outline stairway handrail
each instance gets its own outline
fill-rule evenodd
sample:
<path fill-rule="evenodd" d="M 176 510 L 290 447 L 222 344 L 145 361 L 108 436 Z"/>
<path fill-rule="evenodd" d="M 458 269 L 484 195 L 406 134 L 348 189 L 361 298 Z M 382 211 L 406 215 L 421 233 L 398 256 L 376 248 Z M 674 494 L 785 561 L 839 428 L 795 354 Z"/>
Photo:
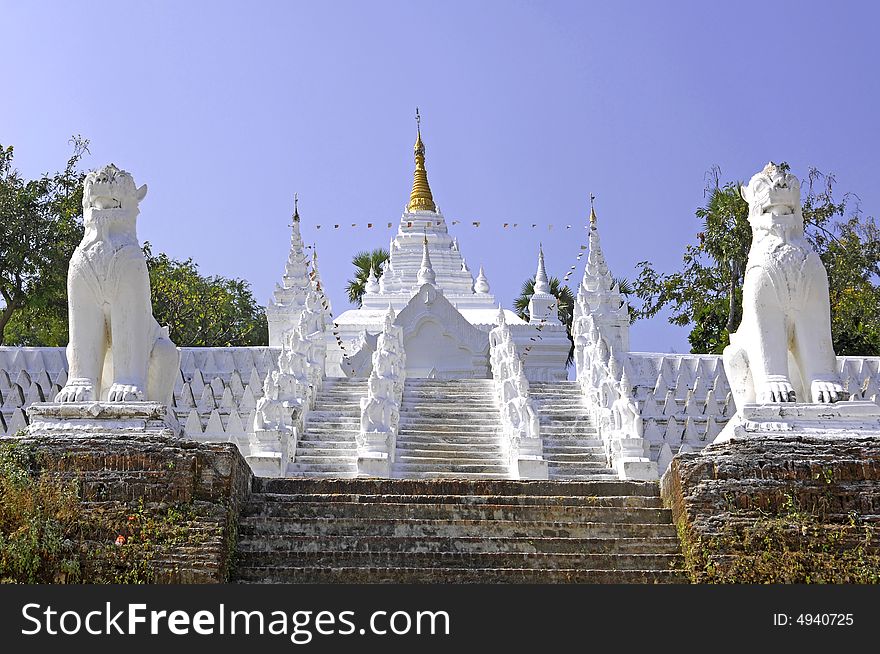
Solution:
<path fill-rule="evenodd" d="M 496 398 L 498 403 L 504 441 L 510 460 L 511 469 L 515 476 L 519 476 L 519 460 L 526 457 L 543 461 L 543 444 L 538 416 L 530 394 L 529 383 L 524 373 L 522 361 L 502 311 L 500 309 L 496 325 L 489 333 L 489 346 L 490 368 L 492 373 Z"/>

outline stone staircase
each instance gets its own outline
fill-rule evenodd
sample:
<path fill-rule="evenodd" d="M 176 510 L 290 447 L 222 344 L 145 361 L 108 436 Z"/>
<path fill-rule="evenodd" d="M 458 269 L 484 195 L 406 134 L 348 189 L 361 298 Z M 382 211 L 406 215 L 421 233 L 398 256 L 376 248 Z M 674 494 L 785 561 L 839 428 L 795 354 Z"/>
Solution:
<path fill-rule="evenodd" d="M 442 380 L 413 378 L 406 380 L 400 414 L 400 426 L 397 438 L 395 459 L 391 477 L 411 479 L 444 477 L 448 478 L 503 479 L 511 475 L 502 447 L 499 410 L 495 399 L 492 379 Z"/>
<path fill-rule="evenodd" d="M 669 510 L 662 508 L 657 483 L 621 481 L 563 482 L 498 480 L 256 479 L 250 500 L 243 506 L 235 579 L 240 582 L 271 583 L 686 583 L 679 546 Z"/>
<path fill-rule="evenodd" d="M 540 420 L 545 459 L 548 463 L 549 478 L 564 480 L 599 480 L 616 478 L 616 472 L 607 466 L 603 445 L 592 423 L 577 382 L 571 381 L 554 382 L 530 382 L 530 393 Z"/>
<path fill-rule="evenodd" d="M 357 476 L 357 447 L 356 438 L 360 428 L 360 398 L 367 395 L 367 379 L 327 378 L 316 398 L 314 408 L 307 416 L 303 434 L 297 445 L 294 460 L 288 467 L 287 475 L 293 477 L 327 477 L 348 478 Z"/>

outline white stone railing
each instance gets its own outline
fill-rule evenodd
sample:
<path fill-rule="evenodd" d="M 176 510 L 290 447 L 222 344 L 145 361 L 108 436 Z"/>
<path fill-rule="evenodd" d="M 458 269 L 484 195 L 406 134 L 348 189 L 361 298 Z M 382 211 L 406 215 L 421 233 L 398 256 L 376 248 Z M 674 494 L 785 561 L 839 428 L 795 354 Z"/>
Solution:
<path fill-rule="evenodd" d="M 623 353 L 623 357 L 617 355 L 597 327 L 590 313 L 581 307 L 574 322 L 572 333 L 575 346 L 576 378 L 591 410 L 591 417 L 603 442 L 608 464 L 617 470 L 620 479 L 656 480 L 658 476 L 657 464 L 650 460 L 643 434 L 643 424 L 638 404 L 632 394 L 632 386 L 626 368 L 629 353 Z"/>
<path fill-rule="evenodd" d="M 263 476 L 283 476 L 294 457 L 298 440 L 302 434 L 307 416 L 323 383 L 326 351 L 326 315 L 320 308 L 320 297 L 313 289 L 309 295 L 296 327 L 283 335 L 276 369 L 269 371 L 264 382 L 264 395 L 257 403 L 254 421 L 254 434 L 247 460 L 256 474 Z"/>
<path fill-rule="evenodd" d="M 400 419 L 400 409 L 406 373 L 406 362 L 402 329 L 394 324 L 395 314 L 389 306 L 382 331 L 378 336 L 376 348 L 372 355 L 372 369 L 368 382 L 368 394 L 360 401 L 361 411 L 360 431 L 357 438 L 357 466 L 359 476 L 389 477 L 395 454 L 396 442 Z"/>
<path fill-rule="evenodd" d="M 529 394 L 529 383 L 523 371 L 523 365 L 505 320 L 503 310 L 499 309 L 497 326 L 490 331 L 490 365 L 494 381 L 495 391 L 499 405 L 504 444 L 507 451 L 512 477 L 523 479 L 548 479 L 548 466 L 543 457 L 543 443 L 540 432 L 540 423 Z"/>

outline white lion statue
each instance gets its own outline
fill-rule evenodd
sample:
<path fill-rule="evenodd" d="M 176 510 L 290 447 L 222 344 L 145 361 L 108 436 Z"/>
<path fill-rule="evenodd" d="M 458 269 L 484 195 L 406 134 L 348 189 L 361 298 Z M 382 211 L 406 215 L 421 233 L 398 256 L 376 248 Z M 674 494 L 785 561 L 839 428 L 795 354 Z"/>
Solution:
<path fill-rule="evenodd" d="M 799 400 L 817 403 L 835 402 L 847 398 L 837 374 L 831 334 L 829 293 L 827 274 L 819 257 L 805 238 L 798 179 L 782 167 L 770 162 L 740 190 L 749 205 L 749 220 L 753 233 L 744 280 L 742 321 L 723 354 L 725 368 L 737 406 L 741 410 L 745 403 L 787 403 Z"/>
<path fill-rule="evenodd" d="M 146 185 L 137 188 L 131 175 L 111 164 L 87 175 L 84 183 L 83 202 L 85 235 L 71 258 L 68 275 L 68 293 L 70 340 L 67 350 L 69 367 L 68 382 L 56 397 L 56 402 L 83 402 L 100 400 L 109 402 L 152 401 L 170 405 L 175 376 L 179 372 L 180 354 L 168 335 L 167 329 L 159 326 L 151 311 L 149 278 L 145 258 L 136 236 L 137 204 L 146 196 Z"/>

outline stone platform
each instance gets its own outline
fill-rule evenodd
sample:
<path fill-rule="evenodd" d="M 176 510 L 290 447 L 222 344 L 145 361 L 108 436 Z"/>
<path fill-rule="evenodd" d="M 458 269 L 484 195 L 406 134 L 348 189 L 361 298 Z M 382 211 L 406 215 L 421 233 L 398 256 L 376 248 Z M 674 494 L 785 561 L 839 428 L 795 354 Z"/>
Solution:
<path fill-rule="evenodd" d="M 664 504 L 670 508 L 681 537 L 693 581 L 765 583 L 796 582 L 818 582 L 851 583 L 880 579 L 880 439 L 849 434 L 817 434 L 782 430 L 762 437 L 739 438 L 710 445 L 700 453 L 676 455 L 660 483 Z"/>
<path fill-rule="evenodd" d="M 174 437 L 166 433 L 160 413 L 144 408 L 136 420 L 131 413 L 109 411 L 108 418 L 121 418 L 124 413 L 128 431 L 121 429 L 111 433 L 99 428 L 91 432 L 74 416 L 66 416 L 59 404 L 37 408 L 31 428 L 39 430 L 37 434 L 0 438 L 0 444 L 14 444 L 27 452 L 34 474 L 76 484 L 83 517 L 76 537 L 86 554 L 82 583 L 130 581 L 130 570 L 139 570 L 140 580 L 155 583 L 219 583 L 227 580 L 236 537 L 239 508 L 250 492 L 251 471 L 233 443 L 206 444 Z M 132 537 L 132 517 L 149 531 L 167 527 L 174 535 L 169 543 L 138 546 Z M 123 534 L 132 542 L 116 548 L 113 541 Z"/>

